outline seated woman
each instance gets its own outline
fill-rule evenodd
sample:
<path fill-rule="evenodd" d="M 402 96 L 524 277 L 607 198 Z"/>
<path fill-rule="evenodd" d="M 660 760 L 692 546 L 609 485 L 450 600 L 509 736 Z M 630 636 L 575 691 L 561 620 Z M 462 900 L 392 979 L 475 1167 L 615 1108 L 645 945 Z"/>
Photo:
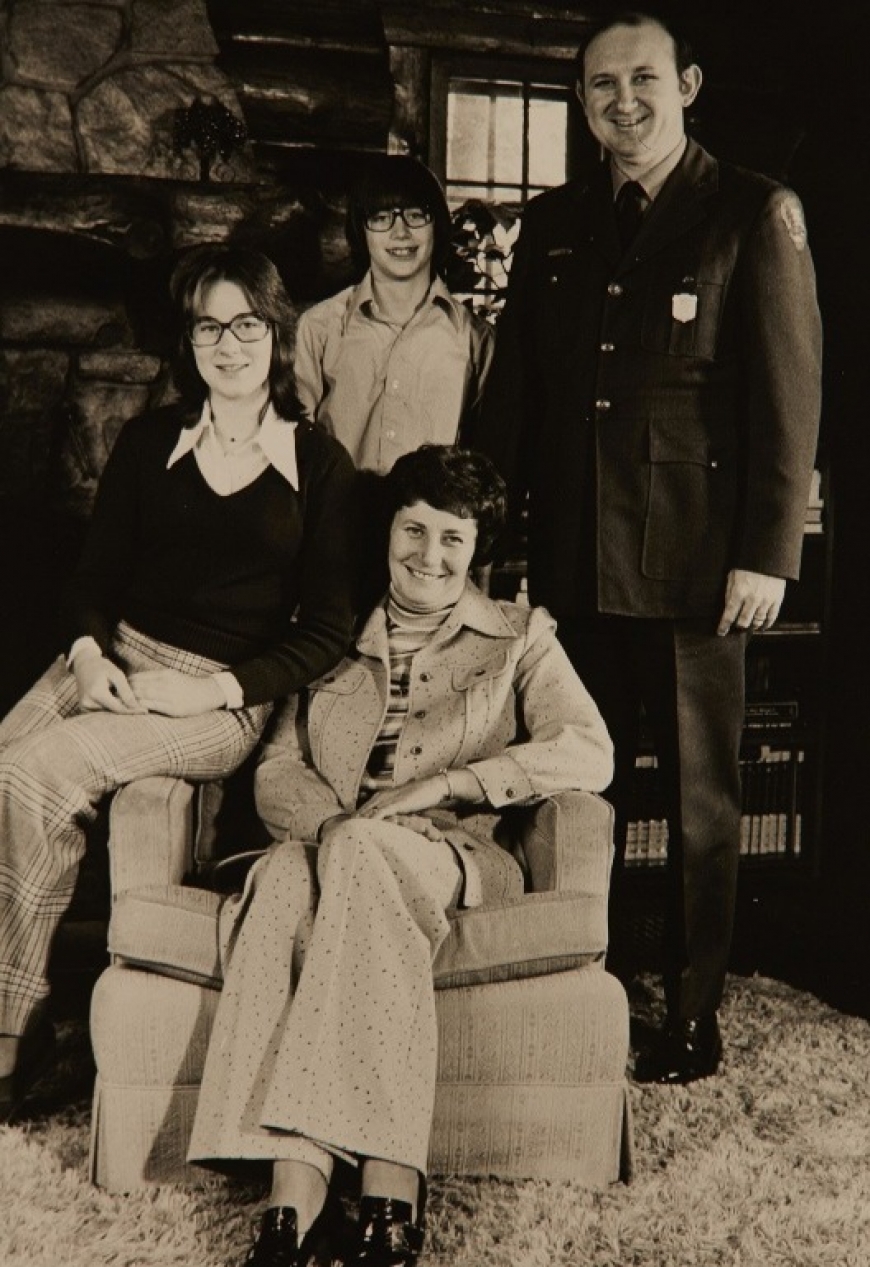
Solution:
<path fill-rule="evenodd" d="M 373 156 L 348 196 L 346 235 L 362 281 L 304 312 L 299 322 L 295 371 L 298 394 L 306 413 L 344 444 L 359 469 L 385 473 L 399 456 L 427 442 L 450 445 L 478 406 L 493 350 L 493 329 L 452 296 L 440 276 L 452 229 L 445 195 L 433 173 L 415 158 L 397 155 Z"/>
<path fill-rule="evenodd" d="M 272 1195 L 247 1267 L 309 1263 L 312 1254 L 335 1254 L 335 1204 L 327 1196 L 336 1158 L 361 1165 L 360 1219 L 355 1242 L 343 1261 L 373 1267 L 415 1263 L 423 1240 L 424 1182 L 435 1090 L 436 1030 L 432 961 L 448 930 L 448 909 L 520 896 L 524 880 L 517 861 L 493 842 L 493 812 L 571 789 L 601 790 L 611 778 L 612 750 L 602 719 L 560 646 L 549 614 L 485 598 L 467 578 L 471 563 L 485 562 L 504 518 L 504 483 L 485 457 L 444 446 L 427 446 L 398 460 L 385 482 L 389 514 L 389 591 L 367 620 L 350 655 L 299 699 L 299 715 L 264 749 L 257 804 L 278 843 L 257 865 L 223 933 L 228 962 L 188 1156 L 214 1165 L 241 1158 L 273 1161 Z"/>
<path fill-rule="evenodd" d="M 45 1016 L 47 962 L 53 936 L 71 897 L 88 825 L 103 797 L 124 783 L 154 774 L 206 781 L 229 774 L 254 749 L 275 699 L 297 691 L 340 660 L 352 633 L 348 532 L 357 477 L 346 451 L 322 430 L 300 419 L 291 372 L 295 313 L 273 264 L 257 252 L 211 247 L 196 250 L 179 264 L 171 283 L 180 340 L 176 374 L 182 401 L 127 422 L 116 442 L 100 482 L 89 532 L 68 596 L 68 656 L 59 658 L 0 724 L 0 1121 L 9 1119 L 52 1054 L 53 1032 Z"/>

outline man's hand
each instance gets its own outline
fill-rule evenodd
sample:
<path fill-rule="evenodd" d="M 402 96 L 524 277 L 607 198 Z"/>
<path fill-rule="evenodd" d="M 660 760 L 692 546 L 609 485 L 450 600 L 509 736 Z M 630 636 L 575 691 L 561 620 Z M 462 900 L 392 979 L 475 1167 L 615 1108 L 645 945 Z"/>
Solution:
<path fill-rule="evenodd" d="M 751 630 L 758 632 L 771 628 L 779 614 L 784 595 L 786 583 L 784 579 L 742 569 L 732 569 L 728 575 L 724 609 L 716 631 L 719 636 L 728 634 L 734 626 L 741 630 Z"/>
<path fill-rule="evenodd" d="M 174 717 L 194 716 L 221 708 L 225 705 L 225 698 L 219 684 L 210 676 L 194 677 L 173 669 L 156 669 L 137 672 L 131 675 L 130 684 L 137 698 L 147 711 Z"/>
<path fill-rule="evenodd" d="M 79 707 L 82 711 L 109 711 L 120 714 L 141 713 L 146 711 L 136 696 L 122 670 L 102 655 L 81 653 L 74 659 L 72 669 L 76 682 Z"/>

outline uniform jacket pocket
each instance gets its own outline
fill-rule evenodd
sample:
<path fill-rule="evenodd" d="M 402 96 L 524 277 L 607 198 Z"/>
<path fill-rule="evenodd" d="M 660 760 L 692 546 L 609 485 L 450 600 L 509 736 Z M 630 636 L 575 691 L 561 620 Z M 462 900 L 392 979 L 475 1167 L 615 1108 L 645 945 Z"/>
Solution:
<path fill-rule="evenodd" d="M 649 291 L 644 311 L 641 341 L 646 350 L 678 357 L 692 357 L 708 361 L 716 360 L 717 355 L 725 288 L 721 282 L 701 279 L 664 269 L 654 279 Z"/>
<path fill-rule="evenodd" d="M 672 415 L 651 420 L 649 438 L 649 485 L 643 549 L 642 570 L 647 577 L 670 580 L 723 574 L 728 565 L 728 552 L 733 535 L 737 495 L 736 441 L 729 435 L 705 434 L 697 420 Z"/>

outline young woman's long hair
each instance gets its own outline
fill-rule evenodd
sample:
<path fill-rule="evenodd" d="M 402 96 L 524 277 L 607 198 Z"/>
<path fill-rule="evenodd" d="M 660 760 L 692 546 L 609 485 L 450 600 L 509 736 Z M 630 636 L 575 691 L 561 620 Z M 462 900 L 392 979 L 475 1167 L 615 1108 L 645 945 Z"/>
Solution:
<path fill-rule="evenodd" d="M 226 281 L 237 285 L 245 295 L 251 311 L 270 323 L 273 337 L 269 384 L 270 398 L 278 415 L 288 420 L 301 418 L 301 409 L 296 392 L 293 369 L 297 314 L 274 263 L 262 253 L 248 248 L 217 245 L 207 245 L 189 249 L 176 266 L 169 282 L 176 323 L 176 353 L 173 364 L 173 376 L 184 403 L 198 413 L 207 395 L 207 387 L 198 371 L 189 338 L 190 325 L 201 313 L 206 291 L 217 282 Z"/>

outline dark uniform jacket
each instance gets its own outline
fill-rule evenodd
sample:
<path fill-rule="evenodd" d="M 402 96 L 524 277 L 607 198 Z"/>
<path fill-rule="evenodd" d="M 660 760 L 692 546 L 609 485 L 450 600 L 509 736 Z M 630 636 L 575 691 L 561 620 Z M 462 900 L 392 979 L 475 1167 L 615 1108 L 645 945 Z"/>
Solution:
<path fill-rule="evenodd" d="M 728 569 L 736 567 L 789 578 L 797 576 L 819 415 L 821 337 L 814 276 L 800 204 L 792 192 L 762 176 L 717 161 L 690 139 L 685 154 L 649 209 L 633 245 L 623 256 L 617 242 L 609 165 L 605 164 L 588 184 L 570 183 L 533 199 L 525 212 L 511 273 L 507 303 L 498 325 L 496 353 L 475 445 L 491 455 L 507 477 L 514 496 L 529 493 L 529 577 L 531 602 L 545 604 L 560 621 L 577 615 L 583 571 L 597 579 L 597 607 L 604 612 L 651 617 L 701 616 L 721 606 Z"/>

